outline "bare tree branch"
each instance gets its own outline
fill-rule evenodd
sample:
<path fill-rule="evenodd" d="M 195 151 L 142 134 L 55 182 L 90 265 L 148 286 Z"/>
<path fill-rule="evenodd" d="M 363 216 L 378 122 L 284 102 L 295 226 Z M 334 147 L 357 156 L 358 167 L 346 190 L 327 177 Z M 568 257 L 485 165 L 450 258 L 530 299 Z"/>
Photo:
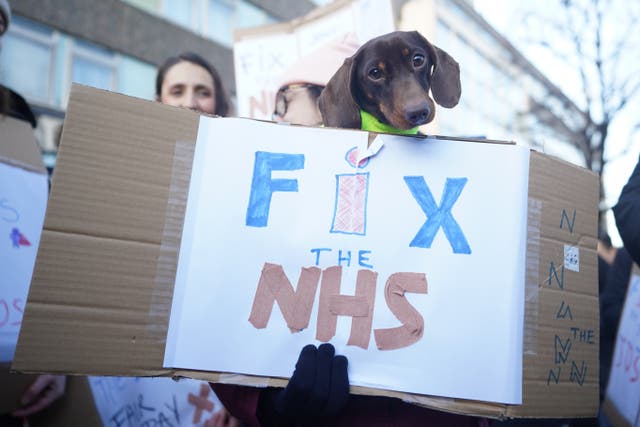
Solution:
<path fill-rule="evenodd" d="M 604 155 L 609 137 L 612 123 L 619 114 L 640 97 L 640 67 L 634 57 L 640 49 L 640 33 L 637 29 L 640 24 L 640 2 L 620 0 L 556 0 L 554 7 L 545 2 L 545 8 L 526 15 L 526 23 L 537 23 L 537 30 L 529 32 L 529 46 L 535 45 L 575 72 L 580 90 L 573 94 L 574 102 L 582 111 L 575 111 L 575 107 L 563 108 L 565 95 L 559 90 L 549 89 L 549 93 L 531 100 L 527 113 L 534 117 L 537 124 L 535 133 L 542 133 L 541 127 L 567 141 L 581 152 L 588 167 L 600 174 L 607 162 L 619 156 Z M 640 132 L 640 123 L 634 128 L 633 136 Z M 546 72 L 553 73 L 554 69 L 550 67 Z M 628 152 L 628 146 L 619 151 Z M 605 201 L 605 194 L 600 197 Z"/>
<path fill-rule="evenodd" d="M 599 7 L 599 0 L 593 0 L 593 4 L 595 9 L 595 21 L 596 29 L 595 33 L 596 37 L 595 39 L 596 59 L 595 64 L 598 78 L 600 98 L 600 107 L 602 111 L 603 122 L 609 122 L 610 118 L 609 113 L 606 108 L 607 101 L 606 88 L 607 86 L 605 80 L 603 67 L 602 42 L 603 20 L 602 11 Z"/>
<path fill-rule="evenodd" d="M 623 84 L 620 90 L 621 95 L 620 100 L 617 104 L 610 108 L 611 113 L 616 113 L 624 109 L 627 104 L 629 100 L 633 99 L 640 90 L 640 81 L 635 82 L 632 88 L 628 89 L 627 88 L 629 82 L 627 79 Z"/>

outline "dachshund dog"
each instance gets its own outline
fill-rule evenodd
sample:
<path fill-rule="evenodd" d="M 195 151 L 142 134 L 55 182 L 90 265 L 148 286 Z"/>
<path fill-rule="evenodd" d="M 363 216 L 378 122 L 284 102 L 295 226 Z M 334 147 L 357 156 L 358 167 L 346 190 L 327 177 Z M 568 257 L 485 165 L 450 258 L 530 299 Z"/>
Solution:
<path fill-rule="evenodd" d="M 374 130 L 367 124 L 377 122 L 385 128 L 395 130 L 399 133 L 417 133 L 417 127 L 432 121 L 435 115 L 434 101 L 445 108 L 451 108 L 458 104 L 461 93 L 459 65 L 449 54 L 433 45 L 416 31 L 408 32 L 397 31 L 373 39 L 364 44 L 352 57 L 346 59 L 341 67 L 332 77 L 317 101 L 325 126 Z M 429 89 L 433 96 L 433 101 L 429 96 Z"/>

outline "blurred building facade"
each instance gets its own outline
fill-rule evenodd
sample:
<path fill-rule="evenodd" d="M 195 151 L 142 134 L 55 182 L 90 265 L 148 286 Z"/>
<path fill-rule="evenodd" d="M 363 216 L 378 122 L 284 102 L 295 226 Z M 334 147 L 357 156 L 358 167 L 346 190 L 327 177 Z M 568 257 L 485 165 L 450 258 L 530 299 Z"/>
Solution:
<path fill-rule="evenodd" d="M 476 136 L 516 142 L 528 145 L 578 164 L 584 162 L 579 152 L 571 145 L 567 135 L 558 132 L 557 122 L 567 122 L 581 115 L 576 105 L 539 70 L 534 67 L 508 40 L 505 36 L 499 33 L 480 15 L 474 10 L 472 1 L 458 0 L 412 0 L 403 5 L 399 23 L 399 29 L 416 29 L 441 48 L 451 54 L 460 64 L 462 88 L 462 96 L 458 105 L 450 110 L 438 109 L 437 119 L 428 133 L 462 136 Z M 542 97 L 548 105 L 552 99 L 553 111 L 540 107 Z"/>
<path fill-rule="evenodd" d="M 45 161 L 50 168 L 54 165 L 59 126 L 62 121 L 71 84 L 76 82 L 147 99 L 154 99 L 154 83 L 157 66 L 168 57 L 187 50 L 201 54 L 215 65 L 232 94 L 235 90 L 232 50 L 234 28 L 244 28 L 286 21 L 305 14 L 325 0 L 12 0 L 14 16 L 0 52 L 0 82 L 23 94 L 39 116 L 38 138 L 45 154 Z M 435 123 L 427 128 L 428 132 L 445 135 L 486 137 L 492 139 L 511 140 L 532 146 L 544 145 L 545 151 L 578 163 L 580 159 L 554 130 L 547 126 L 549 116 L 560 117 L 567 111 L 577 108 L 503 37 L 479 15 L 468 0 L 393 0 L 399 29 L 417 29 L 433 42 L 448 52 L 460 63 L 463 92 L 460 104 L 452 110 L 439 109 Z M 540 96 L 553 96 L 557 101 L 557 111 L 535 109 Z"/>
<path fill-rule="evenodd" d="M 208 59 L 219 71 L 229 90 L 235 92 L 232 51 L 233 29 L 260 25 L 293 19 L 312 10 L 316 5 L 308 0 L 42 0 L 10 0 L 13 16 L 9 30 L 3 37 L 3 46 L 0 52 L 0 82 L 22 94 L 32 106 L 38 117 L 37 136 L 43 150 L 45 162 L 50 169 L 54 165 L 60 126 L 63 119 L 71 83 L 75 82 L 153 100 L 156 69 L 165 59 L 184 51 L 193 51 Z"/>

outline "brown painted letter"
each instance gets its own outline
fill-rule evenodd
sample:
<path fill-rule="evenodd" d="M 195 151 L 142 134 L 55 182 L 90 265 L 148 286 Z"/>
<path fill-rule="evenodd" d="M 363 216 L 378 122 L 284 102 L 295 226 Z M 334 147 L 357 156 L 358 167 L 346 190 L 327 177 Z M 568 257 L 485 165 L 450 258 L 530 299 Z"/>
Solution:
<path fill-rule="evenodd" d="M 302 268 L 296 290 L 294 290 L 281 265 L 265 263 L 260 278 L 254 299 L 249 321 L 255 327 L 259 329 L 266 327 L 268 322 L 275 302 L 277 301 L 284 318 L 291 332 L 299 332 L 308 326 L 314 300 L 321 271 L 318 267 Z"/>
<path fill-rule="evenodd" d="M 336 334 L 337 316 L 352 316 L 351 332 L 347 344 L 367 349 L 370 339 L 372 325 L 377 273 L 369 270 L 358 270 L 355 296 L 341 295 L 340 290 L 342 267 L 334 266 L 323 270 L 322 277 L 316 338 L 320 341 L 327 342 Z"/>
<path fill-rule="evenodd" d="M 402 326 L 394 328 L 382 329 L 378 329 L 374 330 L 374 335 L 377 347 L 381 350 L 387 350 L 396 349 L 408 346 L 415 343 L 422 337 L 424 329 L 424 322 L 423 318 L 420 314 L 407 300 L 404 295 L 406 292 L 427 294 L 427 283 L 426 276 L 422 273 L 406 273 L 395 273 L 390 276 L 385 285 L 385 299 L 389 308 L 394 315 L 402 322 Z"/>

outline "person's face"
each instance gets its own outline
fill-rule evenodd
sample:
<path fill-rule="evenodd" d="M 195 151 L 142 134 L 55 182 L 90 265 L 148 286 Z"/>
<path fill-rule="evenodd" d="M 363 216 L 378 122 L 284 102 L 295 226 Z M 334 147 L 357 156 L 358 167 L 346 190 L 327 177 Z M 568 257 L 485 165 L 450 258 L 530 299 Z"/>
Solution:
<path fill-rule="evenodd" d="M 322 117 L 317 105 L 317 97 L 304 85 L 291 85 L 277 94 L 276 105 L 276 113 L 273 120 L 277 121 L 309 126 L 314 126 L 322 123 Z"/>
<path fill-rule="evenodd" d="M 163 80 L 159 101 L 165 104 L 187 108 L 214 115 L 216 106 L 213 78 L 208 71 L 200 66 L 187 61 L 181 61 L 168 69 Z"/>

